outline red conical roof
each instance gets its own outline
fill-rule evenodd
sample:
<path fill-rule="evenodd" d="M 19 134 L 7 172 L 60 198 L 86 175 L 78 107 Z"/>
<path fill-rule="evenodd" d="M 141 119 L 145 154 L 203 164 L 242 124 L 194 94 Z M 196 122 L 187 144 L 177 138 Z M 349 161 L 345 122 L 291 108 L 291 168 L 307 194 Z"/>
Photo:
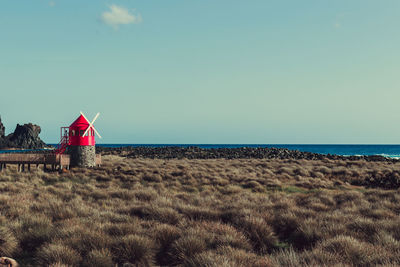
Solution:
<path fill-rule="evenodd" d="M 72 127 L 86 127 L 84 126 L 88 127 L 89 126 L 89 122 L 87 121 L 83 115 L 81 115 L 69 126 Z"/>

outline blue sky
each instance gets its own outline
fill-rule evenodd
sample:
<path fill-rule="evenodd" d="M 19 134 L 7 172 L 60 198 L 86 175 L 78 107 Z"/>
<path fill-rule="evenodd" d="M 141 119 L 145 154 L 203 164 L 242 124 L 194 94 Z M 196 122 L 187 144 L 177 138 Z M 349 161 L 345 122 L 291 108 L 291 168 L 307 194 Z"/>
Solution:
<path fill-rule="evenodd" d="M 400 95 L 400 50 L 400 0 L 304 0 L 261 0 L 244 1 L 228 0 L 157 0 L 82 1 L 74 0 L 0 0 L 0 114 L 8 132 L 14 131 L 16 123 L 34 122 L 42 127 L 41 138 L 50 143 L 59 142 L 59 127 L 67 126 L 75 120 L 81 110 L 89 117 L 102 112 L 95 125 L 102 136 L 101 143 L 361 143 L 400 143 L 400 128 L 398 110 Z"/>

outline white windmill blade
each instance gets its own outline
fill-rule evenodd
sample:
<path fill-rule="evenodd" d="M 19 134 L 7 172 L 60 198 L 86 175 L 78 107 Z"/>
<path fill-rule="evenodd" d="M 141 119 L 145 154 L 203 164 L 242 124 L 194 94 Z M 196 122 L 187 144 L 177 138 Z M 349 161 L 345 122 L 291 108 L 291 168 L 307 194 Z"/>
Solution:
<path fill-rule="evenodd" d="M 103 138 L 101 136 L 96 129 L 92 126 L 93 129 L 98 136 L 99 138 Z"/>
<path fill-rule="evenodd" d="M 98 132 L 93 125 L 93 124 L 100 114 L 101 113 L 97 113 L 91 124 L 91 126 L 95 132 L 98 136 L 100 138 L 102 138 L 100 134 Z"/>
<path fill-rule="evenodd" d="M 85 136 L 91 127 L 93 128 L 93 127 L 90 123 L 88 127 L 82 136 Z"/>
<path fill-rule="evenodd" d="M 91 123 L 90 122 L 86 117 L 82 111 L 80 111 L 80 113 L 85 119 L 85 120 L 89 122 L 89 124 L 88 128 L 87 128 L 82 136 L 85 136 L 90 128 L 91 128 Z"/>
<path fill-rule="evenodd" d="M 85 131 L 83 135 L 84 136 L 86 135 L 90 128 L 93 128 L 94 129 L 93 125 L 95 121 L 98 117 L 100 114 L 101 113 L 97 113 L 93 120 L 91 121 L 93 122 L 89 122 L 89 126 L 88 127 Z"/>
<path fill-rule="evenodd" d="M 90 128 L 94 128 L 93 129 L 99 137 L 100 138 L 102 138 L 100 134 L 98 132 L 94 127 L 93 124 L 100 114 L 101 113 L 97 113 L 95 117 L 89 125 L 85 132 L 84 132 L 83 136 L 85 136 L 89 130 Z M 82 114 L 84 117 L 83 113 Z"/>
<path fill-rule="evenodd" d="M 98 117 L 100 114 L 101 113 L 97 113 L 94 119 L 93 120 L 90 125 L 98 136 L 100 138 L 102 138 L 100 134 L 98 132 L 93 125 L 95 121 Z"/>
<path fill-rule="evenodd" d="M 93 126 L 94 123 L 100 114 L 101 113 L 97 113 L 96 115 L 90 124 Z"/>
<path fill-rule="evenodd" d="M 81 110 L 80 113 L 89 123 L 89 121 L 83 113 Z"/>
<path fill-rule="evenodd" d="M 80 113 L 85 119 L 85 120 L 89 122 L 89 126 L 88 127 L 82 136 L 85 136 L 90 128 L 91 125 L 90 122 L 86 117 L 82 111 L 80 111 Z"/>

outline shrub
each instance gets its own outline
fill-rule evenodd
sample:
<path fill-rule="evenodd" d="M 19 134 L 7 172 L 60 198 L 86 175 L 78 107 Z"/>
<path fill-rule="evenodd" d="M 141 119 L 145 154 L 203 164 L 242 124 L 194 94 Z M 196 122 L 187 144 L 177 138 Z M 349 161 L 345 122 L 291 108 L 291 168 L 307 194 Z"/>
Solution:
<path fill-rule="evenodd" d="M 162 177 L 158 174 L 151 173 L 149 174 L 147 173 L 143 175 L 142 179 L 148 182 L 156 182 L 158 183 L 162 181 Z"/>
<path fill-rule="evenodd" d="M 113 237 L 128 235 L 138 233 L 138 231 L 142 229 L 141 228 L 138 224 L 140 222 L 134 221 L 136 222 L 122 223 L 118 223 L 116 222 L 104 225 L 103 228 L 105 232 L 109 235 Z"/>
<path fill-rule="evenodd" d="M 317 249 L 310 250 L 306 250 L 300 253 L 298 253 L 298 256 L 301 262 L 303 262 L 303 265 L 314 266 L 348 266 L 343 264 L 341 264 L 337 262 L 342 262 L 341 255 L 325 251 L 321 249 L 317 248 Z"/>
<path fill-rule="evenodd" d="M 235 226 L 242 230 L 249 239 L 255 251 L 261 254 L 266 254 L 264 253 L 271 252 L 277 246 L 278 241 L 272 229 L 262 218 L 250 216 L 237 223 Z"/>
<path fill-rule="evenodd" d="M 379 225 L 375 222 L 369 219 L 360 217 L 356 217 L 353 221 L 349 222 L 346 226 L 349 231 L 348 235 L 352 235 L 357 238 L 363 240 L 370 242 L 374 242 L 379 232 Z"/>
<path fill-rule="evenodd" d="M 186 267 L 228 267 L 233 266 L 231 259 L 230 259 L 224 255 L 219 255 L 215 253 L 210 251 L 206 251 L 206 252 L 199 253 L 194 255 L 191 258 L 185 259 L 185 261 L 182 265 Z M 234 266 L 238 266 L 240 265 L 236 265 Z"/>
<path fill-rule="evenodd" d="M 275 233 L 277 233 L 280 238 L 284 240 L 288 240 L 293 233 L 300 227 L 300 222 L 299 220 L 294 214 L 290 213 L 279 213 L 274 216 L 274 217 L 272 221 L 272 225 L 274 229 Z"/>
<path fill-rule="evenodd" d="M 400 226 L 399 228 L 400 223 L 400 219 L 398 218 L 395 219 L 390 221 L 385 221 L 382 225 L 383 228 L 387 231 L 391 233 L 394 238 L 398 241 L 400 241 Z"/>
<path fill-rule="evenodd" d="M 355 266 L 364 266 L 371 265 L 371 256 L 372 252 L 370 247 L 366 244 L 361 242 L 354 238 L 349 236 L 338 236 L 324 241 L 323 241 L 320 246 L 325 251 L 339 255 L 346 263 L 351 264 Z"/>
<path fill-rule="evenodd" d="M 201 207 L 190 205 L 184 205 L 186 206 L 182 206 L 178 209 L 180 213 L 181 213 L 191 220 L 219 220 L 220 218 L 220 214 L 217 210 L 211 209 L 207 207 Z"/>
<path fill-rule="evenodd" d="M 301 256 L 296 252 L 292 249 L 285 249 L 287 250 L 282 250 L 275 254 L 273 254 L 272 259 L 273 266 L 292 267 L 305 266 L 305 263 Z"/>
<path fill-rule="evenodd" d="M 49 216 L 55 221 L 63 220 L 72 218 L 76 216 L 76 211 L 74 211 L 72 207 L 61 203 L 57 203 L 59 204 L 50 205 L 49 210 Z"/>
<path fill-rule="evenodd" d="M 90 251 L 95 250 L 100 250 L 108 247 L 112 244 L 112 239 L 108 235 L 101 231 L 97 229 L 91 229 L 87 227 L 80 225 L 72 229 L 68 236 L 64 237 L 64 243 L 78 251 L 81 255 L 86 256 Z"/>
<path fill-rule="evenodd" d="M 92 192 L 90 195 L 90 197 L 91 197 L 95 200 L 99 200 L 106 199 L 108 198 L 108 194 L 103 192 L 95 191 L 96 192 Z"/>
<path fill-rule="evenodd" d="M 112 245 L 112 252 L 114 257 L 114 261 L 120 264 L 129 263 L 134 264 L 138 266 L 153 266 L 154 248 L 154 244 L 147 238 L 142 236 L 134 235 L 129 235 L 118 239 Z"/>
<path fill-rule="evenodd" d="M 161 225 L 157 225 L 154 230 L 154 238 L 157 248 L 156 259 L 158 264 L 164 266 L 164 265 L 168 265 L 170 262 L 169 250 L 171 249 L 171 246 L 175 240 L 177 240 L 181 235 L 180 229 L 170 225 L 163 224 Z"/>
<path fill-rule="evenodd" d="M 209 222 L 205 221 L 197 224 L 196 227 L 199 231 L 201 230 L 213 235 L 211 242 L 208 246 L 209 248 L 214 249 L 227 246 L 231 247 L 250 251 L 252 247 L 249 242 L 248 238 L 241 232 L 232 226 L 226 224 L 222 224 L 218 222 Z"/>
<path fill-rule="evenodd" d="M 18 246 L 18 243 L 12 231 L 8 228 L 4 226 L 0 226 L 0 255 L 3 256 L 12 257 Z"/>
<path fill-rule="evenodd" d="M 172 261 L 169 263 L 176 264 L 181 264 L 188 261 L 190 259 L 196 254 L 203 252 L 206 248 L 206 242 L 198 236 L 189 235 L 185 235 L 174 241 L 169 252 L 169 257 Z"/>
<path fill-rule="evenodd" d="M 326 175 L 330 175 L 332 171 L 331 170 L 329 167 L 323 166 L 318 166 L 320 167 L 316 168 L 316 171 Z"/>
<path fill-rule="evenodd" d="M 143 201 L 151 201 L 157 198 L 157 192 L 151 189 L 145 189 L 147 190 L 142 190 L 134 192 L 134 195 L 138 200 Z"/>
<path fill-rule="evenodd" d="M 163 223 L 176 224 L 180 221 L 181 215 L 175 210 L 171 208 L 167 207 L 162 207 L 151 205 L 138 205 L 140 206 L 135 206 L 131 208 L 129 212 L 131 216 L 136 216 L 143 219 L 152 220 L 157 220 Z"/>
<path fill-rule="evenodd" d="M 70 266 L 79 266 L 81 259 L 80 255 L 74 250 L 61 244 L 49 244 L 39 249 L 36 255 L 36 261 L 39 266 L 51 266 L 57 263 L 60 264 L 64 264 Z"/>
<path fill-rule="evenodd" d="M 241 249 L 233 248 L 228 246 L 224 246 L 217 249 L 216 252 L 219 256 L 220 254 L 222 259 L 223 258 L 227 259 L 230 264 L 229 266 L 236 266 L 245 267 L 249 266 L 256 267 L 270 267 L 274 266 L 269 256 L 260 256 L 248 251 Z"/>
<path fill-rule="evenodd" d="M 259 182 L 252 180 L 247 182 L 242 186 L 245 188 L 251 189 L 255 192 L 265 192 L 266 190 Z"/>
<path fill-rule="evenodd" d="M 128 190 L 123 190 L 119 189 L 121 190 L 111 192 L 110 195 L 113 198 L 118 198 L 129 201 L 135 198 L 135 194 L 134 194 Z"/>
<path fill-rule="evenodd" d="M 39 247 L 46 242 L 50 241 L 55 235 L 55 231 L 51 222 L 48 218 L 40 216 L 31 215 L 26 217 L 22 219 L 22 223 L 18 232 L 17 237 L 20 241 L 20 245 L 23 251 L 28 252 L 33 252 Z"/>
<path fill-rule="evenodd" d="M 334 200 L 335 200 L 337 205 L 344 205 L 349 203 L 362 198 L 362 194 L 358 192 L 354 191 L 350 191 L 352 192 L 344 192 L 337 195 L 335 195 Z"/>
<path fill-rule="evenodd" d="M 92 266 L 101 267 L 109 267 L 114 265 L 113 261 L 112 260 L 112 256 L 111 252 L 107 249 L 103 249 L 99 250 L 93 250 L 88 253 L 83 262 L 82 266 L 86 266 L 88 267 Z"/>
<path fill-rule="evenodd" d="M 99 175 L 96 177 L 96 181 L 101 182 L 108 182 L 112 180 L 112 179 L 113 178 L 108 175 Z"/>
<path fill-rule="evenodd" d="M 300 226 L 293 231 L 288 238 L 289 242 L 293 245 L 293 247 L 300 250 L 307 249 L 308 249 L 314 246 L 318 241 L 322 239 L 323 235 L 323 233 L 321 233 L 321 229 L 315 223 L 311 223 L 309 219 L 308 221 L 304 222 L 301 223 Z"/>

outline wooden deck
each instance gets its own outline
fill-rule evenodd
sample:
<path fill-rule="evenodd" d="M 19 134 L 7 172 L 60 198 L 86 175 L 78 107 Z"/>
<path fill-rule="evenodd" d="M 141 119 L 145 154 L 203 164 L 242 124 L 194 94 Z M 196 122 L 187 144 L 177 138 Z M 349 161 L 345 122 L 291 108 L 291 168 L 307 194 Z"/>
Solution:
<path fill-rule="evenodd" d="M 59 170 L 64 168 L 69 169 L 70 165 L 70 155 L 66 154 L 62 154 L 58 155 L 54 154 L 35 154 L 13 153 L 5 153 L 0 155 L 0 171 L 5 168 L 6 168 L 8 164 L 18 164 L 18 171 L 25 171 L 25 166 L 27 167 L 27 171 L 31 169 L 31 165 L 36 165 L 37 169 L 42 163 L 45 170 L 48 164 L 52 170 L 60 169 Z M 96 165 L 101 165 L 101 155 L 96 155 Z"/>

